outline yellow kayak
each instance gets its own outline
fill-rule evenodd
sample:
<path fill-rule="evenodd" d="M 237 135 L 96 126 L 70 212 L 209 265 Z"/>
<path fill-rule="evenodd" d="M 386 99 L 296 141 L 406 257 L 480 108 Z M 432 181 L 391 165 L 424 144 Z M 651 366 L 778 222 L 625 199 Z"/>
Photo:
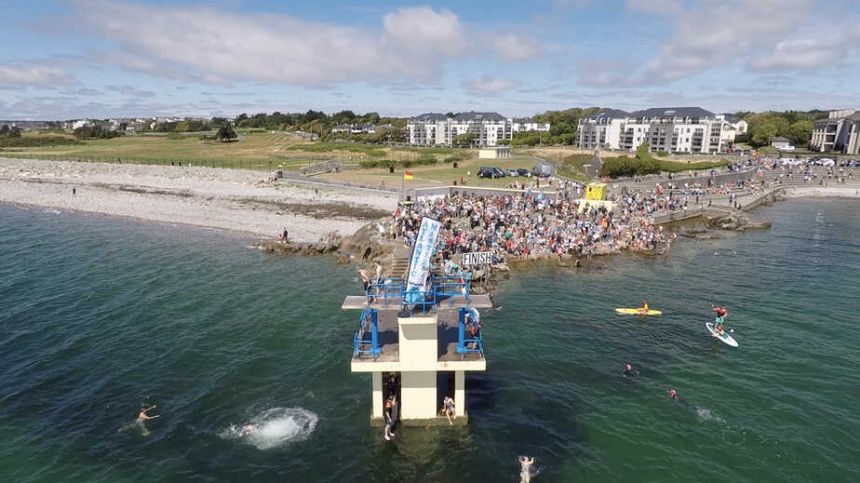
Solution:
<path fill-rule="evenodd" d="M 650 309 L 646 311 L 644 311 L 639 308 L 616 308 L 615 310 L 617 314 L 634 315 L 661 315 L 663 311 Z"/>

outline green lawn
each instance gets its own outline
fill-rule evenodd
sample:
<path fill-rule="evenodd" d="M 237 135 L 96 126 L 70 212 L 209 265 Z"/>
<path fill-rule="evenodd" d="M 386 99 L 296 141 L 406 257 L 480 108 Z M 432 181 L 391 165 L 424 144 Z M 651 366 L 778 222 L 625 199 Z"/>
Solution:
<path fill-rule="evenodd" d="M 295 153 L 289 148 L 302 140 L 290 135 L 253 132 L 240 134 L 239 142 L 224 143 L 200 139 L 203 133 L 188 133 L 180 135 L 129 135 L 111 139 L 86 140 L 81 144 L 74 145 L 0 150 L 0 156 L 23 157 L 27 158 L 111 162 L 128 162 L 146 164 L 168 164 L 178 162 L 217 167 L 227 167 L 251 169 L 269 169 L 298 167 L 315 161 L 331 159 L 329 155 L 322 153 Z"/>
<path fill-rule="evenodd" d="M 477 177 L 478 169 L 483 166 L 498 167 L 503 169 L 524 168 L 531 171 L 535 163 L 533 159 L 515 158 L 508 159 L 481 159 L 473 158 L 458 162 L 458 167 L 454 168 L 452 163 L 440 163 L 432 165 L 416 166 L 408 169 L 413 173 L 414 180 L 404 182 L 410 188 L 453 185 L 455 181 L 460 184 L 461 175 L 467 186 L 483 186 L 502 187 L 519 179 L 508 177 L 496 179 L 483 179 Z M 403 168 L 395 169 L 394 173 L 390 173 L 388 169 L 382 168 L 352 170 L 321 175 L 322 178 L 373 186 L 377 186 L 383 183 L 387 186 L 400 186 L 403 174 Z"/>

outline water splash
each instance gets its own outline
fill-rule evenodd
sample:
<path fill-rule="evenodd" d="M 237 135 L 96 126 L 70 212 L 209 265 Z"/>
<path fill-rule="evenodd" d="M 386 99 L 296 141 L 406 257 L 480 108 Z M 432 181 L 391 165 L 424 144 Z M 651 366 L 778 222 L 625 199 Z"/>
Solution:
<path fill-rule="evenodd" d="M 266 410 L 254 417 L 249 421 L 253 428 L 249 433 L 244 433 L 241 425 L 231 425 L 220 433 L 221 438 L 229 440 L 241 440 L 261 450 L 266 450 L 276 448 L 292 442 L 304 440 L 314 431 L 319 417 L 314 413 L 303 408 L 297 407 L 295 408 L 273 408 Z"/>
<path fill-rule="evenodd" d="M 721 423 L 725 421 L 720 417 L 712 413 L 710 409 L 706 408 L 696 408 L 696 413 L 698 418 L 703 421 L 713 421 Z"/>

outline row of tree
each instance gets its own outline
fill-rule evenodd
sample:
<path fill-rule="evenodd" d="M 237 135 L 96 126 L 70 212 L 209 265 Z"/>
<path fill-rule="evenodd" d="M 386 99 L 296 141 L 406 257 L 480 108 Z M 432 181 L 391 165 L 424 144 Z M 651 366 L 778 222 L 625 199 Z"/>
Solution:
<path fill-rule="evenodd" d="M 784 137 L 790 140 L 793 145 L 801 147 L 808 145 L 814 126 L 814 121 L 828 116 L 826 111 L 813 110 L 805 112 L 797 111 L 753 113 L 737 113 L 749 123 L 749 131 L 747 135 L 737 137 L 735 142 L 747 142 L 754 147 L 768 146 L 774 137 Z"/>
<path fill-rule="evenodd" d="M 0 136 L 8 138 L 21 138 L 21 129 L 16 126 L 10 126 L 4 123 L 0 128 Z"/>

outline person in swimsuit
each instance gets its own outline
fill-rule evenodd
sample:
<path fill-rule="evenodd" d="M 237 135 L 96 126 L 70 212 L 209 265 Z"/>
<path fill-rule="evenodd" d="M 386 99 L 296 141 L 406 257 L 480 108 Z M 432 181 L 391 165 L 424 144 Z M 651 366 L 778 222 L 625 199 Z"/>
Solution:
<path fill-rule="evenodd" d="M 158 407 L 154 405 L 149 407 L 141 407 L 138 415 L 135 421 L 140 427 L 142 436 L 148 436 L 149 432 L 145 425 L 145 421 L 161 417 L 158 415 L 151 416 L 146 413 Z"/>
<path fill-rule="evenodd" d="M 647 301 L 648 300 L 643 300 L 642 306 L 637 310 L 641 313 L 646 313 L 649 311 L 649 307 Z"/>
<path fill-rule="evenodd" d="M 247 436 L 251 434 L 256 431 L 256 427 L 248 421 L 246 421 L 243 425 L 242 430 L 242 434 L 243 436 Z"/>
<path fill-rule="evenodd" d="M 384 408 L 383 417 L 385 425 L 384 426 L 384 431 L 383 435 L 386 441 L 390 441 L 394 436 L 392 432 L 393 421 L 392 416 L 392 408 L 394 404 L 394 396 L 392 395 L 385 401 Z"/>
<path fill-rule="evenodd" d="M 443 403 L 443 410 L 449 422 L 449 425 L 453 425 L 453 421 L 456 417 L 455 412 L 455 404 L 453 399 L 449 396 L 445 396 Z"/>
<path fill-rule="evenodd" d="M 532 466 L 534 463 L 534 457 L 530 458 L 526 456 L 519 456 L 518 460 L 521 466 L 520 478 L 521 483 L 529 483 L 532 475 Z"/>
<path fill-rule="evenodd" d="M 677 400 L 680 398 L 679 397 L 676 391 L 673 387 L 670 387 L 668 391 L 668 395 L 671 400 Z"/>
<path fill-rule="evenodd" d="M 634 372 L 632 364 L 628 362 L 628 363 L 625 364 L 625 368 L 624 369 L 623 374 L 625 377 L 629 377 L 633 376 L 635 372 Z"/>
<path fill-rule="evenodd" d="M 370 276 L 367 270 L 361 268 L 357 268 L 357 272 L 363 284 L 363 289 L 364 287 L 365 294 L 369 296 L 369 302 L 373 302 L 373 298 L 369 291 L 371 284 Z"/>

